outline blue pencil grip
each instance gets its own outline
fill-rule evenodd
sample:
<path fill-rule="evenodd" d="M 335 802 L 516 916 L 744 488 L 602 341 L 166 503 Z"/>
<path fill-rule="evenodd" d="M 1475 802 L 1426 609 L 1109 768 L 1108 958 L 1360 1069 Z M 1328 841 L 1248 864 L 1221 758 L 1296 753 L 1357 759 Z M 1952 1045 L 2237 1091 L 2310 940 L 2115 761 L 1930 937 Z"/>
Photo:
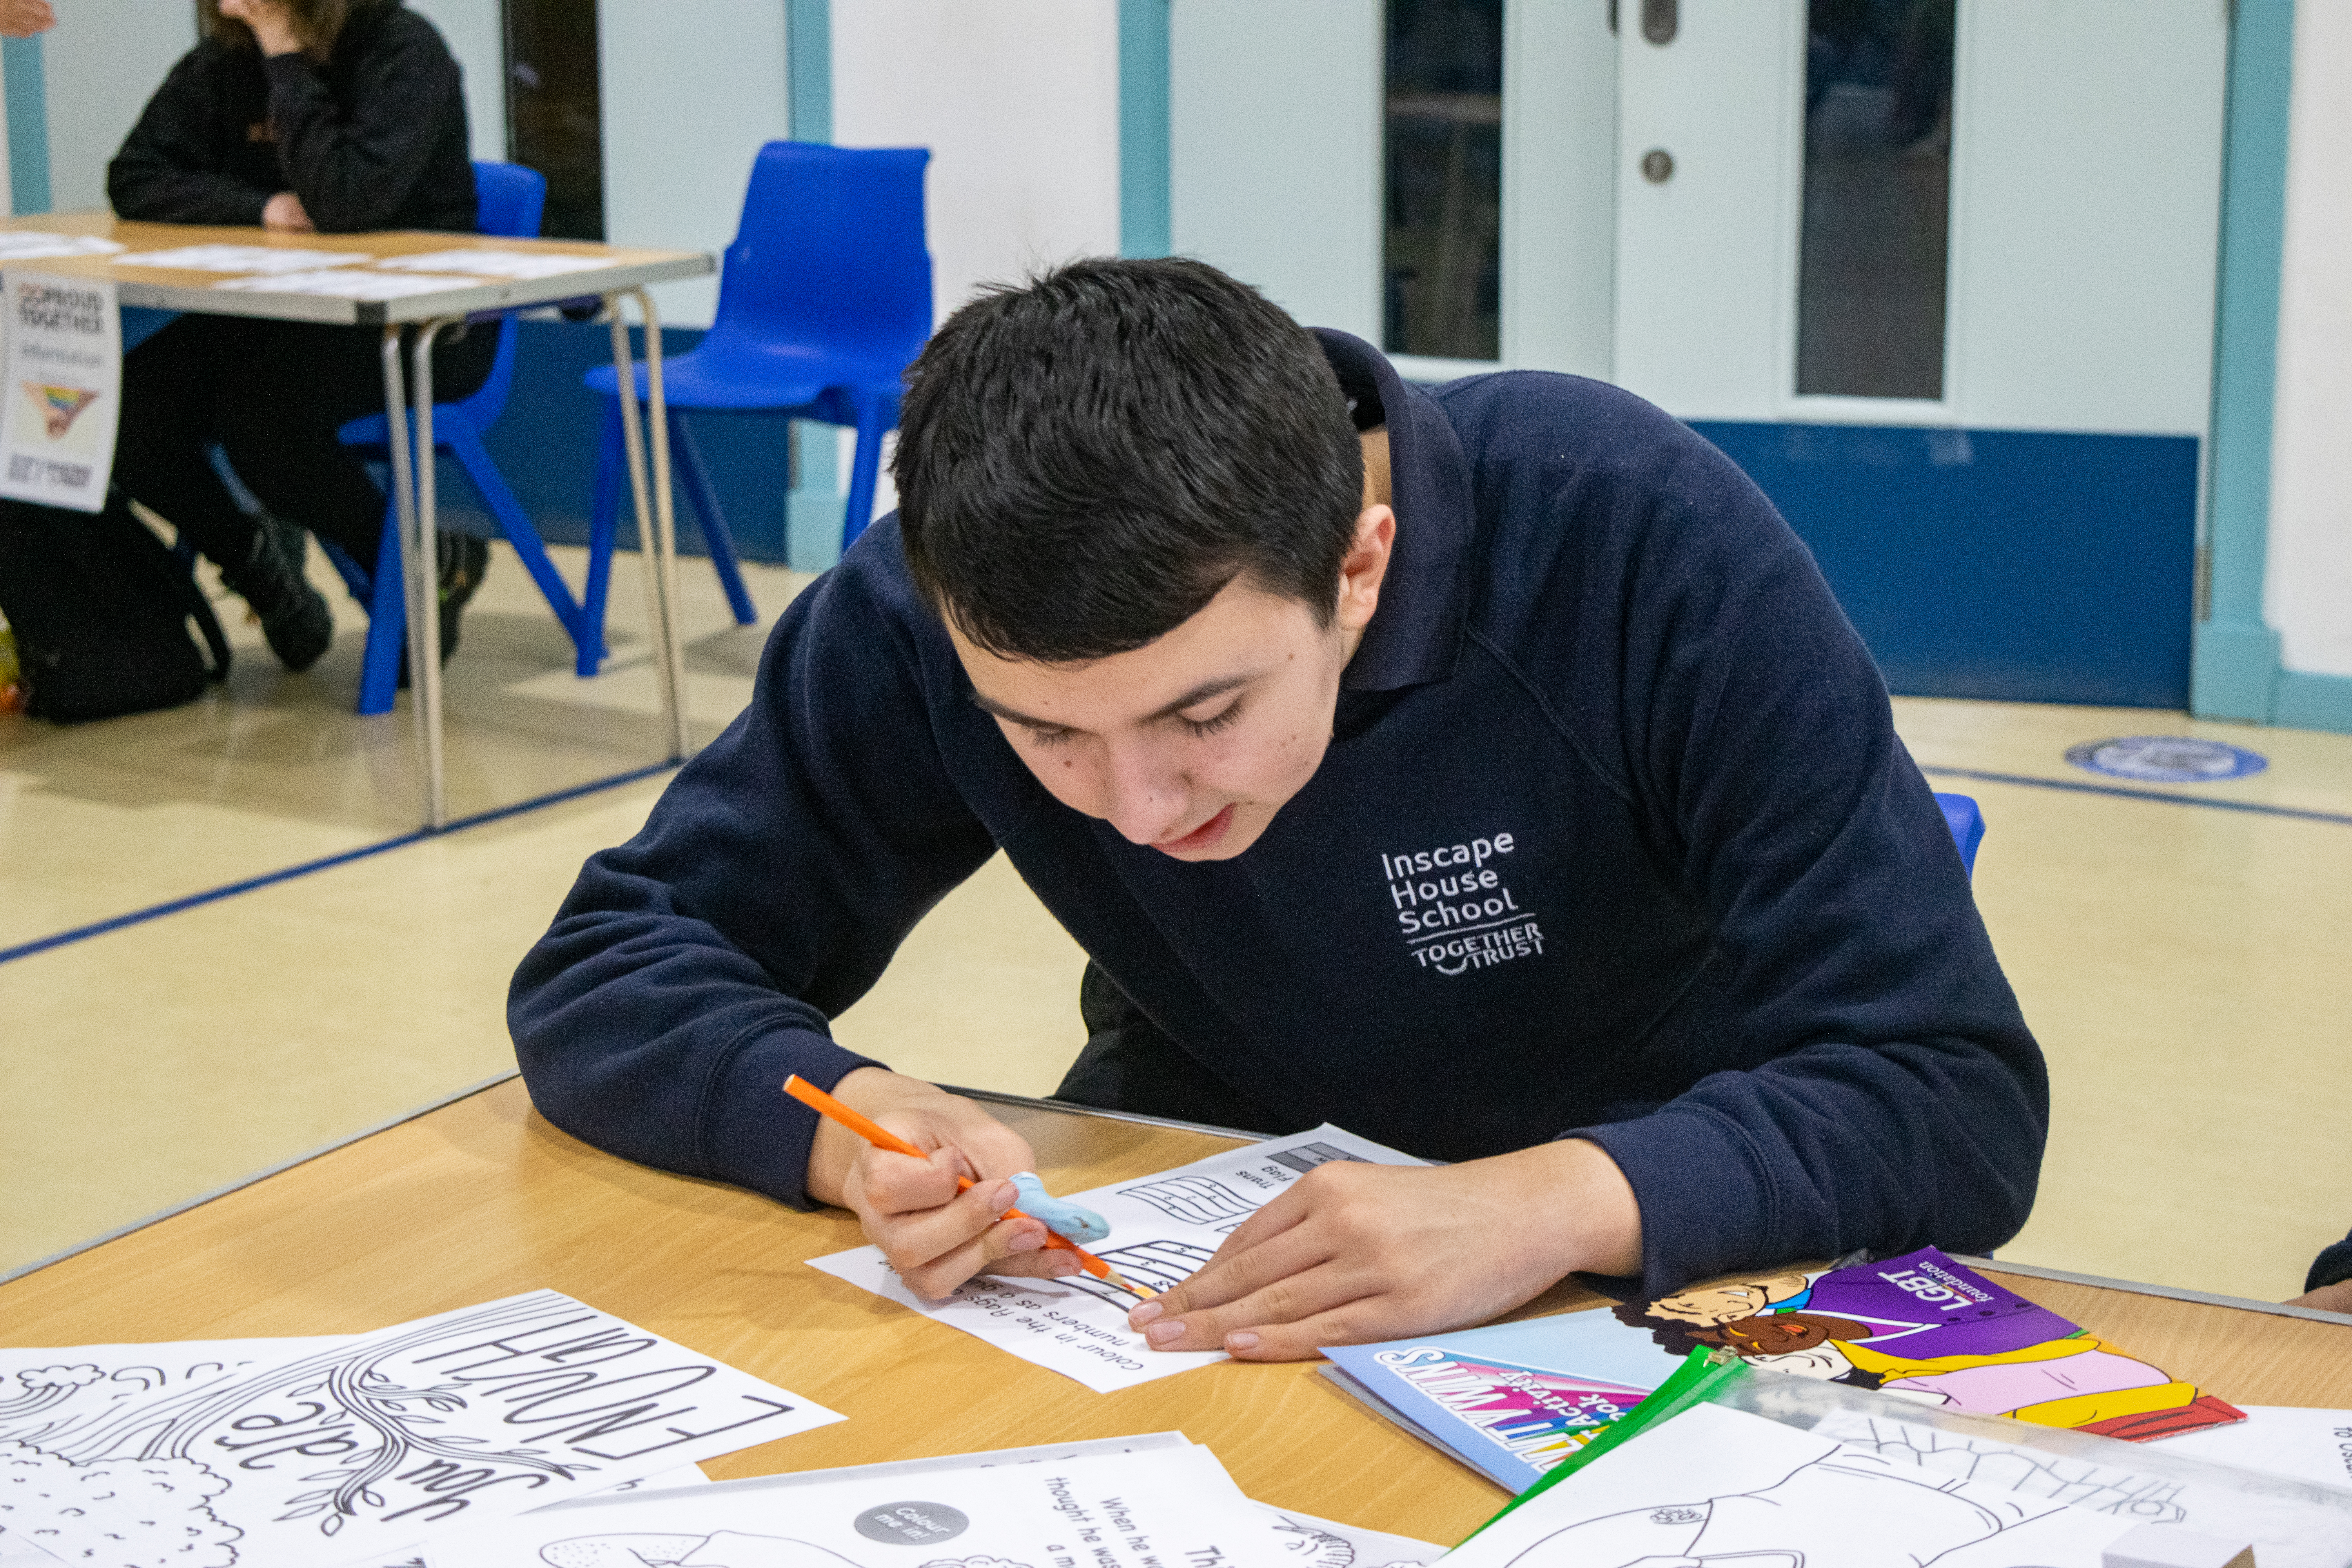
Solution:
<path fill-rule="evenodd" d="M 1102 1239 L 1110 1233 L 1110 1225 L 1099 1215 L 1088 1208 L 1051 1196 L 1045 1189 L 1040 1178 L 1034 1173 L 1022 1172 L 1012 1175 L 1018 1194 L 1015 1205 L 1024 1213 L 1045 1223 L 1051 1230 L 1072 1242 L 1086 1246 Z"/>

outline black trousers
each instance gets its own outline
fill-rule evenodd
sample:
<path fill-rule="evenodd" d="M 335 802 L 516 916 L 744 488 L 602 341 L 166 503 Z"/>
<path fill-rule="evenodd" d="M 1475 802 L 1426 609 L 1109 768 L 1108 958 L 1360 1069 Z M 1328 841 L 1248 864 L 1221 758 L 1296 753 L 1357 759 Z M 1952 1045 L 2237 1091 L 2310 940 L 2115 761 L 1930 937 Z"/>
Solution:
<path fill-rule="evenodd" d="M 113 481 L 127 494 L 166 520 L 216 564 L 234 567 L 250 559 L 257 524 L 243 513 L 206 457 L 209 445 L 219 443 L 238 477 L 270 512 L 332 541 L 372 572 L 382 531 L 385 500 L 362 462 L 336 440 L 336 429 L 353 417 L 383 410 L 379 330 L 187 314 L 153 335 L 126 356 Z M 467 395 L 486 381 L 496 352 L 496 327 L 483 327 L 453 342 L 446 331 L 435 353 L 435 396 L 443 403 Z"/>
<path fill-rule="evenodd" d="M 1054 1094 L 1054 1098 L 1079 1105 L 1153 1115 L 1274 1136 L 1307 1130 L 1316 1121 L 1281 1114 L 1213 1075 L 1156 1025 L 1089 960 L 1081 984 L 1081 1013 L 1089 1033 L 1088 1042 Z"/>

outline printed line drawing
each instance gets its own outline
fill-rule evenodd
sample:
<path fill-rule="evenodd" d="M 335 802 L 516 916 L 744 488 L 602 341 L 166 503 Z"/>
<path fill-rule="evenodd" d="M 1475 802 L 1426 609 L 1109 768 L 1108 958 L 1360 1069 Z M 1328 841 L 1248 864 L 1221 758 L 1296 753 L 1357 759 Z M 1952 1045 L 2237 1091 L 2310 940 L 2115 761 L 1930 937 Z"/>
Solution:
<path fill-rule="evenodd" d="M 1925 1426 L 1862 1416 L 1824 1429 L 1823 1436 L 1949 1477 L 2143 1523 L 2173 1525 L 2188 1519 L 2181 1484 L 2076 1459 L 1979 1440 Z"/>
<path fill-rule="evenodd" d="M 1953 1489 L 1967 1485 L 1870 1454 L 1833 1447 L 1757 1489 L 1582 1520 L 1531 1544 L 1513 1559 L 1508 1568 L 1642 1568 L 1645 1565 L 1737 1564 L 1738 1568 L 1885 1568 L 1888 1542 L 1902 1542 L 1901 1562 L 1922 1568 L 1965 1548 L 1999 1537 L 2011 1552 L 2034 1549 L 2037 1521 L 2063 1513 L 2063 1504 L 1992 1497 L 1978 1488 L 1964 1497 Z"/>
<path fill-rule="evenodd" d="M 546 1544 L 538 1554 L 551 1568 L 859 1568 L 831 1550 L 796 1540 L 722 1531 L 707 1534 L 621 1533 L 575 1538 Z M 961 1563 L 925 1563 L 922 1568 L 967 1568 Z M 1003 1568 L 1025 1568 L 1018 1564 L 1005 1564 Z M 973 1564 L 992 1561 L 973 1558 Z"/>
<path fill-rule="evenodd" d="M 1160 1292 L 1169 1289 L 1195 1272 L 1213 1257 L 1213 1250 L 1177 1240 L 1160 1240 L 1102 1251 L 1097 1254 L 1124 1276 Z M 1124 1310 L 1139 1298 L 1083 1273 L 1070 1276 L 1061 1282 Z"/>
<path fill-rule="evenodd" d="M 1304 1173 L 1319 1164 L 1337 1162 L 1366 1163 L 1358 1156 L 1324 1142 L 1311 1142 L 1286 1150 L 1270 1152 L 1268 1158 Z"/>
<path fill-rule="evenodd" d="M 1162 1179 L 1118 1190 L 1118 1195 L 1144 1203 L 1179 1222 L 1212 1229 L 1229 1230 L 1254 1214 L 1258 1206 L 1219 1180 L 1202 1175 Z"/>

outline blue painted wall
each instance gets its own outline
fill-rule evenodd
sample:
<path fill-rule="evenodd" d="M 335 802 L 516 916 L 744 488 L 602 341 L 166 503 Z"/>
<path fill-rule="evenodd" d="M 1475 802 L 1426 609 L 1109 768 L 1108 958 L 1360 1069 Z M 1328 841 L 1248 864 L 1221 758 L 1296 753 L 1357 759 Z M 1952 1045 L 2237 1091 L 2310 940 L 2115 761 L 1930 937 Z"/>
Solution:
<path fill-rule="evenodd" d="M 2199 442 L 2186 437 L 1704 422 L 1694 426 L 1751 475 L 1809 546 L 1894 690 L 1899 694 L 2179 708 L 2189 700 Z"/>

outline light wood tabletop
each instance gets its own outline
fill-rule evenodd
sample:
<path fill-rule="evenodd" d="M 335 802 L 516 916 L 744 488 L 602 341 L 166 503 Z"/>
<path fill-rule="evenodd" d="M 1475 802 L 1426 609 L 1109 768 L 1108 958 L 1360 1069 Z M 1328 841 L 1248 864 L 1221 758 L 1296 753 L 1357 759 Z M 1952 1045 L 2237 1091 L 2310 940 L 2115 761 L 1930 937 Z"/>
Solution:
<path fill-rule="evenodd" d="M 1103 1395 L 803 1266 L 804 1259 L 859 1244 L 856 1222 L 840 1212 L 797 1213 L 749 1193 L 649 1170 L 593 1150 L 551 1127 L 514 1079 L 0 1286 L 0 1344 L 31 1346 L 360 1331 L 536 1288 L 557 1289 L 841 1411 L 848 1421 L 707 1463 L 719 1479 L 1177 1428 L 1212 1447 L 1244 1490 L 1260 1500 L 1450 1545 L 1501 1506 L 1503 1492 L 1354 1405 L 1305 1363 L 1214 1365 Z M 2288 1318 L 2038 1278 L 2004 1277 L 2006 1284 L 2237 1402 L 2352 1405 L 2352 1325 Z M 1071 1192 L 1160 1171 L 1234 1145 L 1228 1138 L 1030 1104 L 994 1108 L 1032 1142 L 1049 1187 Z M 1591 1306 L 1598 1300 L 1565 1286 L 1524 1311 Z"/>
<path fill-rule="evenodd" d="M 182 225 L 125 220 L 96 211 L 0 219 L 0 232 L 26 230 L 108 240 L 124 247 L 114 254 L 23 258 L 5 265 L 112 280 L 122 305 L 266 318 L 373 325 L 527 306 L 711 273 L 716 264 L 708 253 L 436 231 L 394 231 L 328 235 L 240 226 Z M 462 266 L 451 265 L 438 273 L 456 279 L 451 287 L 386 300 L 358 300 L 282 291 L 223 289 L 238 274 L 185 268 L 144 266 L 131 258 L 200 246 L 228 246 L 388 259 L 471 250 L 578 258 L 597 267 L 534 279 L 467 275 Z"/>

